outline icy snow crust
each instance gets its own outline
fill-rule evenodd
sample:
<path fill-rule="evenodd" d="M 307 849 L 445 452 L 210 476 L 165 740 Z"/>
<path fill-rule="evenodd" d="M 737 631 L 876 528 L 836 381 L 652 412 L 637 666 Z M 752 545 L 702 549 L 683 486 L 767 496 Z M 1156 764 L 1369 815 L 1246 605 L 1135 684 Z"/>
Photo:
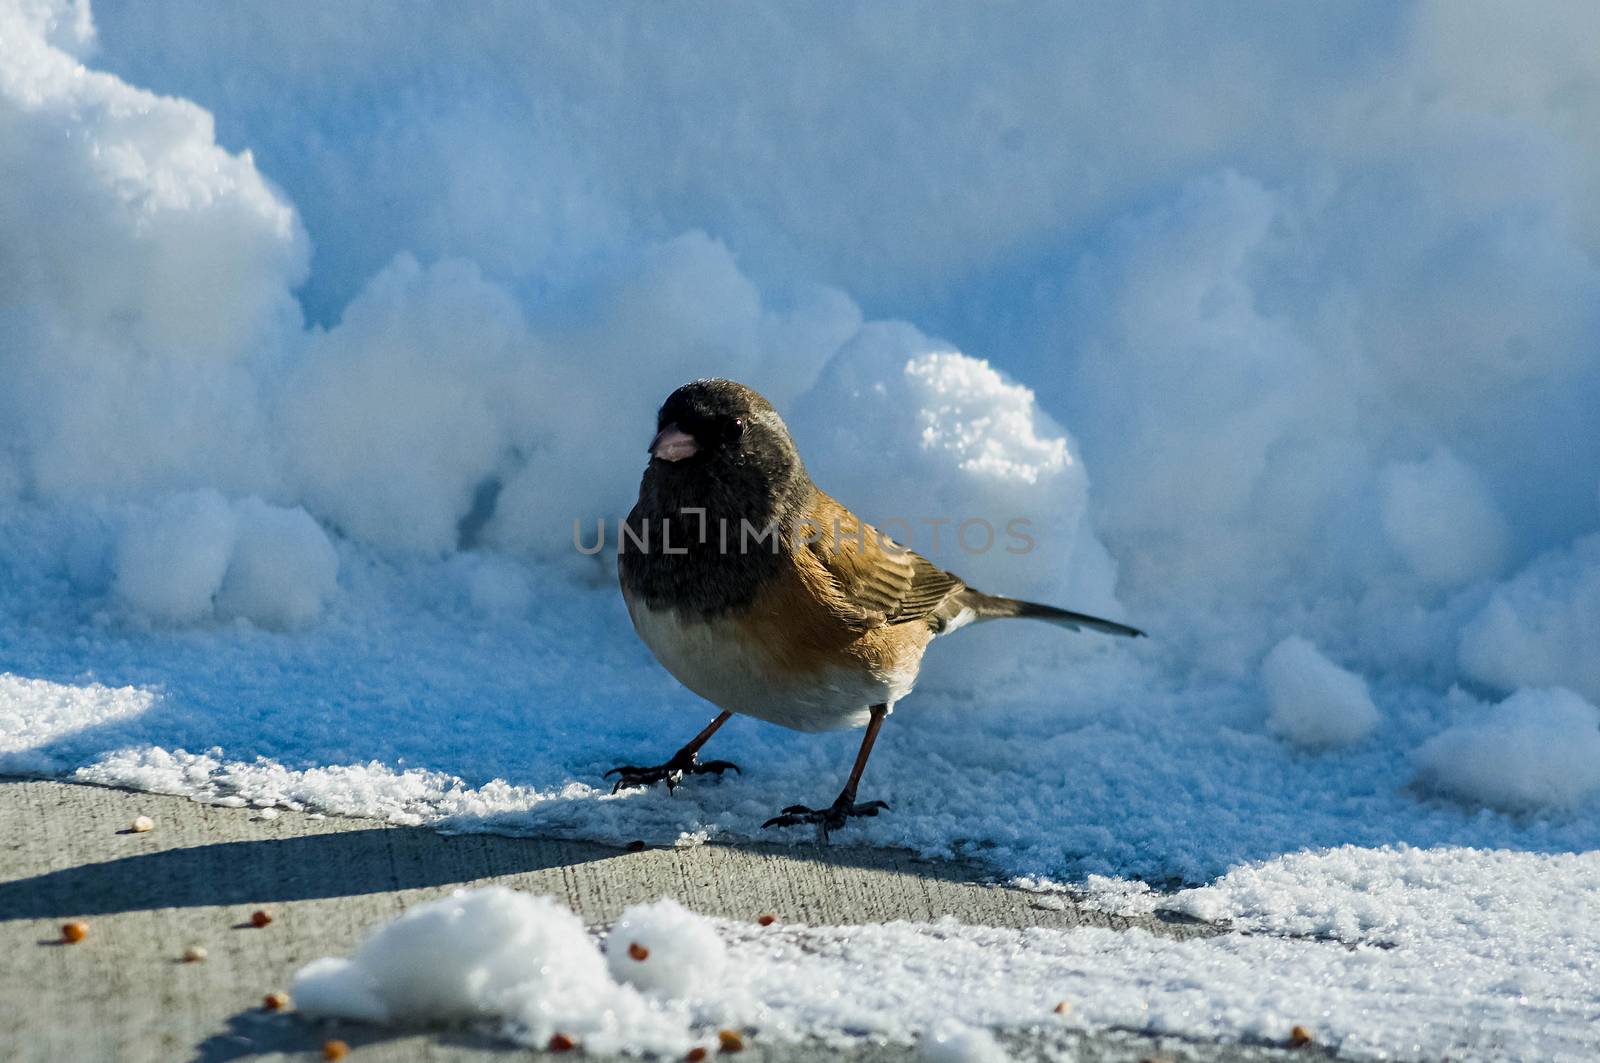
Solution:
<path fill-rule="evenodd" d="M 1593 13 L 1419 5 L 1342 21 L 1283 10 L 1140 28 L 1068 11 L 939 34 L 907 8 L 840 14 L 788 4 L 747 18 L 524 7 L 461 20 L 447 4 L 405 15 L 341 4 L 285 23 L 272 8 L 180 2 L 91 11 L 86 3 L 0 1 L 0 767 L 190 795 L 477 830 L 662 842 L 754 838 L 777 808 L 834 796 L 857 740 L 736 721 L 707 750 L 745 774 L 613 797 L 600 778 L 611 765 L 660 761 L 712 715 L 656 667 L 629 630 L 609 559 L 573 549 L 573 521 L 612 523 L 631 503 L 656 403 L 684 380 L 717 372 L 751 382 L 781 406 L 819 483 L 979 586 L 1131 619 L 1153 635 L 1133 644 L 1024 624 L 982 626 L 935 645 L 922 683 L 880 739 L 861 794 L 894 810 L 849 826 L 851 840 L 982 859 L 1003 873 L 1076 884 L 1104 906 L 1167 904 L 1162 888 L 1214 885 L 1182 902 L 1275 932 L 1360 938 L 1380 910 L 1419 926 L 1437 895 L 1338 869 L 1437 860 L 1460 896 L 1501 898 L 1504 919 L 1458 912 L 1477 944 L 1438 931 L 1383 956 L 1267 937 L 1102 946 L 1206 957 L 1194 1004 L 1091 1020 L 1239 1034 L 1302 972 L 1435 984 L 1423 966 L 1518 956 L 1568 974 L 1536 878 L 1555 866 L 1573 904 L 1592 904 L 1600 836 L 1600 432 L 1600 142 Z M 1380 1032 L 1346 1028 L 1351 1052 L 1396 1030 L 1467 1032 L 1560 1055 L 1575 1036 L 1553 979 L 1513 1018 L 1487 973 L 1471 1006 L 1424 994 Z M 948 1033 L 949 1051 L 979 1059 L 999 1007 Z M 971 554 L 956 532 L 971 517 L 997 528 L 995 548 Z M 1248 875 L 1293 875 L 1304 886 L 1247 894 Z M 1019 516 L 1034 548 L 1010 553 L 1004 528 Z"/>
<path fill-rule="evenodd" d="M 541 1047 L 558 1031 L 597 1051 L 681 1053 L 728 1027 L 752 1030 L 758 1039 L 918 1042 L 930 1061 L 1005 1059 L 987 1030 L 1130 1029 L 1195 1038 L 1284 1042 L 1296 1024 L 1345 1057 L 1380 1059 L 1585 1059 L 1600 1051 L 1595 966 L 1600 950 L 1600 854 L 1550 856 L 1476 850 L 1346 849 L 1294 856 L 1233 872 L 1211 886 L 1168 897 L 1163 907 L 1206 917 L 1231 915 L 1242 929 L 1271 932 L 1176 942 L 1137 930 L 1020 931 L 966 927 L 953 922 L 832 928 L 769 926 L 702 919 L 667 901 L 630 908 L 603 941 L 613 978 L 607 978 L 597 945 L 558 903 L 494 887 L 420 905 L 375 933 L 350 960 L 324 958 L 303 968 L 292 989 L 298 1007 L 312 1014 L 415 1023 L 466 1018 L 494 1023 L 513 1038 Z M 657 943 L 643 963 L 626 957 L 646 925 Z M 1282 934 L 1336 936 L 1344 947 Z"/>

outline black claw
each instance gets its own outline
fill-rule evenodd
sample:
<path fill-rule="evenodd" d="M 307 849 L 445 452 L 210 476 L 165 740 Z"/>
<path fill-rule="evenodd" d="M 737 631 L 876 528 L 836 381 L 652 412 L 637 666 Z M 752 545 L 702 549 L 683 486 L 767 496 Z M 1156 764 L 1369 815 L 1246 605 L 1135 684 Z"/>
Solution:
<path fill-rule="evenodd" d="M 644 787 L 663 781 L 671 794 L 681 782 L 685 775 L 702 774 L 715 774 L 719 777 L 728 770 L 743 774 L 734 762 L 720 760 L 702 763 L 695 757 L 691 756 L 684 759 L 674 758 L 662 765 L 643 767 L 631 765 L 618 766 L 606 772 L 603 778 L 619 776 L 612 790 L 613 795 L 624 788 Z"/>
<path fill-rule="evenodd" d="M 842 828 L 849 817 L 876 816 L 881 811 L 889 811 L 890 807 L 885 801 L 875 800 L 859 804 L 841 799 L 828 808 L 815 809 L 799 805 L 784 808 L 781 814 L 768 820 L 763 824 L 764 828 L 778 826 L 782 827 L 812 824 L 817 825 L 820 841 L 827 842 L 830 831 Z"/>

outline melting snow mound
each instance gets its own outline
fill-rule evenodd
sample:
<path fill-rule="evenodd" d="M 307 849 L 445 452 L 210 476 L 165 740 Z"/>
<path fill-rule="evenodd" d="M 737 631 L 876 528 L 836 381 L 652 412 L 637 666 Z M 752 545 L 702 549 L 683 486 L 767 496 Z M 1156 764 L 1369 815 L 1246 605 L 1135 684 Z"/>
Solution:
<path fill-rule="evenodd" d="M 446 898 L 418 905 L 370 936 L 349 959 L 329 957 L 314 961 L 297 972 L 291 991 L 303 1014 L 412 1025 L 476 1021 L 497 1022 L 520 1041 L 541 1045 L 558 1031 L 600 1053 L 620 1050 L 624 1029 L 629 1044 L 652 1051 L 680 1051 L 688 1042 L 685 1018 L 612 981 L 598 947 L 577 916 L 550 897 L 538 897 L 501 887 L 457 891 Z"/>

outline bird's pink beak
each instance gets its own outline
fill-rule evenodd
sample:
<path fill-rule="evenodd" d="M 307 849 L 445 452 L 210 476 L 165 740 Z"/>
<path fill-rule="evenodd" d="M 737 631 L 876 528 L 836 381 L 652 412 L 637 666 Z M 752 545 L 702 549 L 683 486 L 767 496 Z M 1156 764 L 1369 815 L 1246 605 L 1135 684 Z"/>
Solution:
<path fill-rule="evenodd" d="M 668 423 L 655 437 L 649 447 L 650 456 L 669 462 L 676 462 L 696 454 L 699 448 L 693 436 L 683 431 L 674 423 Z"/>

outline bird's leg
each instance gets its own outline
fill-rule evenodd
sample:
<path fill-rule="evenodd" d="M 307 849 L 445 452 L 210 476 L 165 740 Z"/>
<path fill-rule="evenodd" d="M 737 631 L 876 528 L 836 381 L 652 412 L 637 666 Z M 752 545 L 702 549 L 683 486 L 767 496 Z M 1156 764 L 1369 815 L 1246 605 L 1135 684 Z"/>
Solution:
<path fill-rule="evenodd" d="M 648 767 L 626 765 L 613 768 L 604 777 L 619 776 L 611 792 L 615 793 L 625 787 L 647 786 L 657 782 L 665 782 L 670 794 L 686 775 L 714 773 L 720 777 L 726 770 L 740 771 L 737 765 L 729 761 L 719 760 L 700 762 L 697 755 L 699 750 L 733 714 L 725 710 L 664 764 Z"/>
<path fill-rule="evenodd" d="M 784 808 L 781 814 L 765 822 L 764 827 L 816 824 L 821 842 L 827 842 L 830 831 L 843 827 L 847 818 L 859 816 L 875 816 L 881 811 L 889 810 L 889 804 L 880 800 L 856 804 L 857 787 L 884 719 L 888 713 L 888 705 L 878 705 L 871 708 L 871 716 L 853 767 L 845 786 L 833 804 L 826 809 L 814 809 L 798 805 Z"/>

